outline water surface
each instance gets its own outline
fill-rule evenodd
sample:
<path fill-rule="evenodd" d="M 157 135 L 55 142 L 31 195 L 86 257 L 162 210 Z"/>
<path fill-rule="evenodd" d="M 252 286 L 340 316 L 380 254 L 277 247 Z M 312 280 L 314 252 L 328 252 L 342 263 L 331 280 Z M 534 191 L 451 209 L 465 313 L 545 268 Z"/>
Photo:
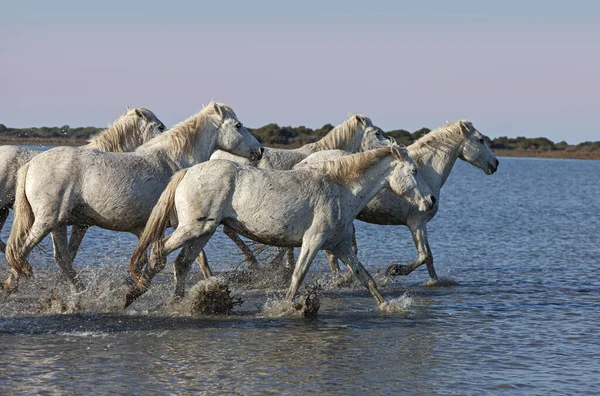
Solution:
<path fill-rule="evenodd" d="M 118 293 L 135 240 L 132 236 L 94 229 L 87 235 L 75 264 L 89 288 L 78 296 L 62 281 L 51 259 L 51 244 L 34 254 L 35 279 L 22 284 L 18 293 L 0 297 L 0 389 L 5 393 L 47 392 L 58 393 L 254 393 L 475 394 L 596 394 L 600 368 L 600 246 L 598 234 L 600 227 L 600 161 L 501 158 L 500 171 L 491 177 L 459 160 L 442 192 L 439 212 L 428 228 L 437 274 L 459 284 L 434 288 L 423 285 L 428 276 L 424 266 L 406 277 L 387 279 L 382 275 L 390 263 L 409 263 L 417 255 L 406 227 L 385 227 L 356 222 L 360 258 L 378 282 L 386 299 L 396 299 L 397 313 L 379 312 L 369 292 L 354 284 L 340 288 L 332 285 L 322 253 L 313 264 L 307 284 L 319 281 L 324 289 L 317 318 L 270 316 L 264 313 L 263 304 L 279 299 L 285 291 L 270 274 L 263 283 L 232 284 L 233 293 L 246 301 L 228 317 L 198 317 L 187 312 L 183 303 L 170 302 L 170 267 L 159 276 L 150 291 L 126 311 Z M 218 232 L 206 249 L 214 269 L 220 272 L 244 268 L 241 257 L 233 244 Z M 189 287 L 201 278 L 196 266 Z M 6 274 L 6 263 L 2 260 L 0 270 Z"/>

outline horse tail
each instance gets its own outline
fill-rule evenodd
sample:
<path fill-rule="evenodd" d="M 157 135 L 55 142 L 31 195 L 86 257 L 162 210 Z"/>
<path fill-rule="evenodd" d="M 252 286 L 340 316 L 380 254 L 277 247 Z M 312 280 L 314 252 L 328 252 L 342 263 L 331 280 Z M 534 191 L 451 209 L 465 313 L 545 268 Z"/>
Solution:
<path fill-rule="evenodd" d="M 163 246 L 163 238 L 175 205 L 174 199 L 177 188 L 183 178 L 187 172 L 187 169 L 183 169 L 173 175 L 170 181 L 155 205 L 147 222 L 144 230 L 133 253 L 130 263 L 130 271 L 133 278 L 139 282 L 140 278 L 136 269 L 139 263 L 143 258 L 148 247 L 153 243 L 153 254 L 162 254 Z"/>
<path fill-rule="evenodd" d="M 28 162 L 18 170 L 17 178 L 15 202 L 13 206 L 14 216 L 13 224 L 11 230 L 7 243 L 5 256 L 9 264 L 18 274 L 29 277 L 31 273 L 29 264 L 25 261 L 20 252 L 34 222 L 35 218 L 34 214 L 25 192 L 26 180 L 29 164 Z"/>

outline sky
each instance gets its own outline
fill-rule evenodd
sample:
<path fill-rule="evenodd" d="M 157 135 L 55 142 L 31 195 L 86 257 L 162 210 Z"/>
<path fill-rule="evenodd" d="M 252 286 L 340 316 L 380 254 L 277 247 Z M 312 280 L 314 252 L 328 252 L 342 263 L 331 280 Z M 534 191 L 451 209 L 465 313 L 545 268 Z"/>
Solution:
<path fill-rule="evenodd" d="M 200 1 L 30 1 L 0 1 L 0 122 L 10 127 L 53 126 L 105 126 L 125 111 L 125 105 L 150 108 L 169 126 L 197 112 L 212 99 L 232 106 L 242 123 L 252 128 L 270 123 L 317 128 L 327 123 L 338 124 L 346 120 L 348 111 L 365 115 L 384 130 L 434 128 L 450 120 L 469 119 L 481 132 L 491 137 L 544 136 L 556 142 L 564 140 L 572 144 L 600 138 L 600 2 L 568 1 L 389 1 Z"/>

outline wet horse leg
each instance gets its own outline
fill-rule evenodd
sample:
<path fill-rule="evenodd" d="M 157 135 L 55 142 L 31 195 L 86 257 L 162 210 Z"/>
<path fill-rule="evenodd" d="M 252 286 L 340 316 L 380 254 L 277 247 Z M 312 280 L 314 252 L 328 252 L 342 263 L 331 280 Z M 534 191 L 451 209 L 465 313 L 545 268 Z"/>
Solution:
<path fill-rule="evenodd" d="M 202 246 L 206 245 L 206 241 L 198 240 L 191 244 L 184 246 L 173 264 L 175 281 L 174 294 L 175 297 L 184 297 L 185 293 L 185 282 L 195 258 L 199 255 L 202 250 Z"/>
<path fill-rule="evenodd" d="M 326 257 L 329 264 L 332 275 L 334 279 L 340 277 L 340 270 L 338 260 L 336 256 L 333 252 L 329 251 L 325 251 Z M 352 249 L 354 254 L 357 255 L 358 252 L 356 238 L 356 232 L 353 224 L 352 243 Z"/>
<path fill-rule="evenodd" d="M 26 259 L 32 249 L 40 243 L 51 231 L 51 223 L 46 221 L 35 221 L 28 233 L 27 237 L 17 252 L 13 252 L 16 256 L 15 259 L 18 263 L 19 269 L 12 268 L 8 278 L 1 286 L 5 291 L 12 292 L 18 287 L 18 280 L 21 275 L 27 278 L 33 276 L 33 273 L 31 265 Z"/>
<path fill-rule="evenodd" d="M 203 274 L 204 279 L 208 279 L 208 278 L 212 277 L 212 272 L 209 266 L 209 265 L 206 253 L 202 249 L 196 259 L 200 267 Z"/>
<path fill-rule="evenodd" d="M 383 303 L 385 300 L 379 291 L 375 282 L 373 279 L 360 262 L 352 249 L 351 241 L 342 242 L 342 243 L 336 251 L 338 256 L 350 270 L 370 292 L 377 302 L 379 304 Z"/>
<path fill-rule="evenodd" d="M 228 227 L 224 225 L 222 228 L 224 233 L 234 242 L 243 253 L 248 264 L 248 269 L 258 269 L 258 261 L 255 256 L 253 252 L 239 236 L 235 231 Z"/>
<path fill-rule="evenodd" d="M 9 206 L 6 206 L 0 209 L 0 231 L 1 231 L 5 223 L 9 213 Z M 0 240 L 0 251 L 5 254 L 6 245 L 3 241 Z"/>
<path fill-rule="evenodd" d="M 397 264 L 389 266 L 386 271 L 386 275 L 391 276 L 407 275 L 423 264 L 425 263 L 427 267 L 430 279 L 434 281 L 438 279 L 433 263 L 433 258 L 428 241 L 426 223 L 413 228 L 409 227 L 416 247 L 419 255 L 417 259 L 408 265 L 401 265 Z"/>
<path fill-rule="evenodd" d="M 71 233 L 69 239 L 68 246 L 69 254 L 69 258 L 71 265 L 75 259 L 82 241 L 89 227 L 87 226 L 83 226 L 73 225 L 71 229 Z"/>
<path fill-rule="evenodd" d="M 304 279 L 311 263 L 323 244 L 323 239 L 320 235 L 308 236 L 305 234 L 302 243 L 301 251 L 293 271 L 292 280 L 287 293 L 286 298 L 288 301 L 292 301 L 296 295 L 300 286 Z"/>
<path fill-rule="evenodd" d="M 72 265 L 71 255 L 69 249 L 69 244 L 67 234 L 67 225 L 62 225 L 55 228 L 52 232 L 52 239 L 54 250 L 54 257 L 55 261 L 61 269 L 64 275 L 66 275 L 71 284 L 75 287 L 76 291 L 80 292 L 85 289 L 83 283 L 77 278 L 77 274 L 73 268 Z"/>
<path fill-rule="evenodd" d="M 202 224 L 180 225 L 164 242 L 164 246 L 160 251 L 156 251 L 153 246 L 148 263 L 145 267 L 141 279 L 127 292 L 125 307 L 128 306 L 140 296 L 146 292 L 154 276 L 165 268 L 167 256 L 173 251 L 188 245 L 194 247 L 186 249 L 186 253 L 180 252 L 181 258 L 179 266 L 191 266 L 193 262 L 193 258 L 189 259 L 189 264 L 182 259 L 187 258 L 193 252 L 197 252 L 201 251 L 212 236 L 216 230 L 216 225 L 212 221 L 211 224 Z M 179 271 L 178 283 L 185 282 L 185 267 L 184 267 L 176 271 Z"/>

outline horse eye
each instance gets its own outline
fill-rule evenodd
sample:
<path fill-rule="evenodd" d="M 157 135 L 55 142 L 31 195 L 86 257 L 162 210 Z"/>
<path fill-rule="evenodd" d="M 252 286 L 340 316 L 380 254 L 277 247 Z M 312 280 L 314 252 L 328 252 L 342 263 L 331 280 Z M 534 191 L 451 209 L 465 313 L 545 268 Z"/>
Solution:
<path fill-rule="evenodd" d="M 380 136 L 381 134 L 382 133 L 378 131 L 374 134 L 377 136 Z"/>
<path fill-rule="evenodd" d="M 242 127 L 242 123 L 240 122 L 239 122 L 235 124 L 235 128 L 238 129 L 240 129 Z"/>
<path fill-rule="evenodd" d="M 485 139 L 481 138 L 480 140 L 479 138 L 479 142 L 483 144 L 485 141 Z"/>
<path fill-rule="evenodd" d="M 160 124 L 158 129 L 161 131 L 164 131 L 166 128 L 164 124 Z"/>

